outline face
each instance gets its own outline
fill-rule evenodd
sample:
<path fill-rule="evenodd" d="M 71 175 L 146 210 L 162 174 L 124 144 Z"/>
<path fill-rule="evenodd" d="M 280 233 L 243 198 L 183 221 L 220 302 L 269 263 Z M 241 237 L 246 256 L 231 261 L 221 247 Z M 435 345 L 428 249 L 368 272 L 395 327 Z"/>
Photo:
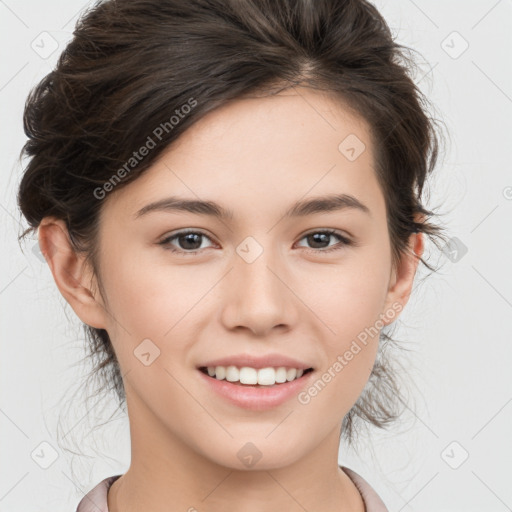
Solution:
<path fill-rule="evenodd" d="M 393 270 L 384 198 L 375 174 L 373 148 L 368 126 L 333 97 L 310 89 L 295 89 L 270 97 L 240 99 L 213 111 L 194 125 L 139 178 L 105 198 L 100 225 L 100 273 L 105 296 L 102 321 L 110 336 L 123 373 L 133 437 L 151 431 L 154 439 L 167 439 L 158 449 L 182 450 L 225 467 L 244 468 L 240 448 L 262 454 L 258 469 L 283 466 L 306 456 L 328 439 L 338 439 L 342 419 L 357 400 L 370 375 L 378 347 L 378 331 L 397 317 L 406 300 L 394 287 L 398 274 Z M 292 366 L 314 369 L 295 381 L 291 392 L 276 391 L 274 397 L 262 399 L 262 388 L 252 389 L 260 398 L 246 397 L 247 386 L 223 383 L 229 388 L 226 395 L 199 369 L 217 360 L 245 356 L 258 358 L 271 355 L 293 358 Z M 172 198 L 216 203 L 225 216 L 173 208 L 164 202 Z M 298 203 L 335 195 L 343 198 L 327 207 L 293 208 Z"/>

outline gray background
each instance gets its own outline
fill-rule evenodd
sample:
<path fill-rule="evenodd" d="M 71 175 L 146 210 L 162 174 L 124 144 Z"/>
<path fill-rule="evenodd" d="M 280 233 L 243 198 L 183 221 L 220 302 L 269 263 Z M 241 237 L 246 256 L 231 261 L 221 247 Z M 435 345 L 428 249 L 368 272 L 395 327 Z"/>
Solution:
<path fill-rule="evenodd" d="M 402 421 L 387 432 L 374 431 L 355 451 L 341 446 L 340 462 L 361 473 L 374 487 L 391 510 L 408 512 L 429 511 L 512 511 L 511 462 L 512 388 L 511 366 L 512 346 L 509 323 L 512 316 L 512 231 L 510 227 L 512 216 L 512 76 L 509 60 L 512 48 L 512 0 L 388 1 L 375 1 L 400 42 L 418 50 L 423 57 L 415 80 L 436 106 L 435 115 L 445 123 L 450 135 L 427 206 L 440 206 L 452 242 L 444 253 L 432 253 L 432 264 L 442 264 L 442 271 L 422 281 L 425 271 L 418 277 L 413 297 L 402 316 L 397 336 L 411 352 L 402 362 L 411 400 Z M 110 398 L 93 397 L 84 404 L 83 335 L 76 317 L 59 293 L 47 265 L 32 251 L 35 241 L 27 241 L 24 254 L 16 241 L 21 230 L 15 197 L 21 171 L 17 158 L 25 139 L 21 123 L 24 100 L 30 88 L 49 72 L 72 33 L 79 11 L 88 4 L 81 1 L 0 1 L 2 64 L 0 71 L 1 150 L 2 160 L 0 208 L 1 225 L 0 326 L 2 356 L 0 360 L 0 436 L 2 465 L 0 469 L 0 511 L 72 511 L 84 493 L 103 478 L 126 471 L 130 459 L 128 423 Z"/>

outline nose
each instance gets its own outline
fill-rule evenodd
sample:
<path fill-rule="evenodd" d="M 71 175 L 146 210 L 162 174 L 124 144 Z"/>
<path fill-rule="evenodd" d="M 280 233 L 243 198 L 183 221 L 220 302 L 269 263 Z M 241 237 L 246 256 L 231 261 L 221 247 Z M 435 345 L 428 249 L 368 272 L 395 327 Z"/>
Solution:
<path fill-rule="evenodd" d="M 290 273 L 286 271 L 284 263 L 278 261 L 271 250 L 266 249 L 253 261 L 235 254 L 234 259 L 234 266 L 224 282 L 224 300 L 221 318 L 226 328 L 232 330 L 248 329 L 256 336 L 261 337 L 269 336 L 274 329 L 287 330 L 291 329 L 299 317 L 298 307 L 300 303 L 290 286 Z"/>

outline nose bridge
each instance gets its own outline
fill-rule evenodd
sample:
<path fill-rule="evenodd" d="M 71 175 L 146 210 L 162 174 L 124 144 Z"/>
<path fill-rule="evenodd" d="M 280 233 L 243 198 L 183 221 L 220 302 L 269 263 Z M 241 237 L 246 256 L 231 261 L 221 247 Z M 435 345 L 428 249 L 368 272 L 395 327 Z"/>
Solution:
<path fill-rule="evenodd" d="M 245 292 L 243 296 L 256 298 L 260 293 L 267 294 L 280 294 L 282 283 L 278 284 L 278 280 L 275 274 L 278 268 L 282 267 L 277 260 L 276 253 L 277 251 L 268 243 L 258 241 L 255 237 L 249 236 L 240 243 L 236 249 L 237 257 L 235 260 L 235 278 L 237 285 Z"/>
<path fill-rule="evenodd" d="M 239 272 L 239 278 L 249 284 L 250 288 L 253 292 L 262 291 L 270 292 L 272 288 L 275 288 L 276 280 L 275 274 L 277 265 L 274 258 L 266 251 L 253 262 L 252 263 L 242 262 L 238 262 Z"/>
<path fill-rule="evenodd" d="M 248 237 L 237 246 L 233 270 L 230 275 L 227 310 L 225 321 L 231 325 L 242 325 L 254 331 L 264 332 L 275 326 L 284 324 L 289 325 L 293 320 L 294 316 L 292 312 L 296 306 L 293 303 L 293 295 L 287 288 L 283 269 L 286 267 L 280 263 L 278 255 L 279 251 L 270 247 L 265 246 L 253 237 Z"/>

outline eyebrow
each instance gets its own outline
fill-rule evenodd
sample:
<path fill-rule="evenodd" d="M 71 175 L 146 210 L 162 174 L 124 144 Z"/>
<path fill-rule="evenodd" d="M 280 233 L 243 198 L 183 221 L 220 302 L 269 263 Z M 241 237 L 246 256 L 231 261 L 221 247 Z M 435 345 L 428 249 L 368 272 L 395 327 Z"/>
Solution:
<path fill-rule="evenodd" d="M 301 217 L 313 214 L 351 209 L 359 210 L 371 216 L 370 209 L 355 197 L 348 194 L 337 194 L 333 195 L 326 195 L 296 202 L 283 216 L 288 218 L 297 217 Z M 135 213 L 136 219 L 150 212 L 159 211 L 182 211 L 196 214 L 212 216 L 221 219 L 233 219 L 234 215 L 233 211 L 225 208 L 219 204 L 213 201 L 188 199 L 176 197 L 170 197 L 148 204 Z"/>

